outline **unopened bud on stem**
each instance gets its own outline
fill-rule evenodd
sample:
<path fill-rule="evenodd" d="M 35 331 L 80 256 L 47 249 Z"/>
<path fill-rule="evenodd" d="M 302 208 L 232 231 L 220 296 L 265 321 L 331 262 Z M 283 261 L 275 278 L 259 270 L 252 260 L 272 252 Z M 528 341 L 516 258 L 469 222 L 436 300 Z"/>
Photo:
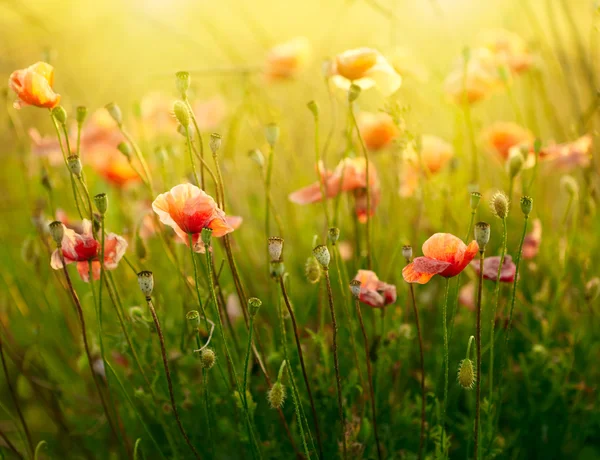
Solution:
<path fill-rule="evenodd" d="M 479 247 L 479 252 L 483 253 L 488 242 L 490 238 L 490 225 L 485 222 L 479 222 L 475 224 L 474 233 L 475 239 Z"/>
<path fill-rule="evenodd" d="M 61 245 L 64 234 L 64 227 L 61 221 L 55 221 L 49 224 L 49 230 L 51 235 L 53 239 L 57 245 Z"/>

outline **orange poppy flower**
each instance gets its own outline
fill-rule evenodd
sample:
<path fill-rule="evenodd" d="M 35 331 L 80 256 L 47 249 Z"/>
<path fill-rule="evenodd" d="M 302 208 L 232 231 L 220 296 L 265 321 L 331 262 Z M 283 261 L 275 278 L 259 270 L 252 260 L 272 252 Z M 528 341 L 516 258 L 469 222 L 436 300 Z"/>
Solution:
<path fill-rule="evenodd" d="M 391 116 L 386 113 L 381 112 L 377 113 L 361 112 L 358 117 L 359 132 L 367 148 L 371 151 L 378 151 L 388 146 L 395 139 L 399 136 L 400 132 Z"/>
<path fill-rule="evenodd" d="M 485 48 L 492 52 L 499 65 L 505 65 L 514 73 L 520 73 L 530 68 L 533 63 L 533 57 L 530 53 L 525 42 L 520 36 L 513 32 L 503 29 L 491 29 L 481 33 L 479 37 L 479 43 Z"/>
<path fill-rule="evenodd" d="M 498 74 L 497 65 L 494 55 L 488 50 L 483 48 L 479 48 L 472 51 L 467 65 L 465 67 L 464 57 L 459 60 L 454 69 L 448 76 L 444 82 L 444 90 L 447 95 L 454 103 L 459 104 L 466 103 L 471 104 L 487 98 L 493 91 L 501 85 L 501 81 Z"/>
<path fill-rule="evenodd" d="M 525 128 L 513 122 L 495 122 L 482 132 L 482 136 L 483 142 L 487 145 L 504 160 L 508 159 L 511 148 L 520 145 L 532 145 L 535 138 L 532 132 Z"/>
<path fill-rule="evenodd" d="M 52 88 L 54 80 L 54 68 L 50 65 L 44 62 L 38 62 L 25 69 L 17 70 L 10 75 L 9 82 L 9 86 L 16 94 L 19 100 L 14 103 L 14 107 L 18 109 L 26 105 L 31 105 L 43 108 L 54 108 L 60 103 L 60 95 L 55 93 Z"/>
<path fill-rule="evenodd" d="M 359 299 L 362 302 L 375 308 L 382 308 L 396 301 L 396 286 L 380 281 L 375 272 L 368 270 L 358 270 L 357 276 L 353 279 L 361 281 Z"/>
<path fill-rule="evenodd" d="M 287 42 L 277 45 L 270 50 L 267 57 L 265 67 L 265 74 L 267 78 L 271 80 L 286 79 L 292 78 L 298 74 L 306 64 L 310 55 L 310 44 L 307 38 L 303 37 L 298 37 Z"/>
<path fill-rule="evenodd" d="M 322 163 L 318 165 L 324 184 L 326 198 L 332 198 L 343 192 L 353 192 L 356 199 L 356 213 L 360 222 L 366 222 L 367 218 L 366 173 L 366 160 L 362 157 L 359 158 L 347 158 L 341 161 L 333 172 L 324 171 Z M 319 202 L 323 200 L 320 181 L 310 185 L 294 192 L 289 195 L 290 201 L 299 204 L 306 204 Z M 379 179 L 374 165 L 369 163 L 369 184 L 371 196 L 370 205 L 371 216 L 373 216 L 381 198 L 381 193 Z"/>
<path fill-rule="evenodd" d="M 101 143 L 92 146 L 87 149 L 86 156 L 89 160 L 90 164 L 99 176 L 100 176 L 107 182 L 119 188 L 122 188 L 132 183 L 141 181 L 141 178 L 132 166 L 127 158 L 116 149 L 116 146 Z"/>
<path fill-rule="evenodd" d="M 84 219 L 82 225 L 82 233 L 78 233 L 63 224 L 64 235 L 61 244 L 64 261 L 67 265 L 72 263 L 76 263 L 78 272 L 83 281 L 89 282 L 89 263 L 92 262 L 92 272 L 94 280 L 100 279 L 101 265 L 99 259 L 101 252 L 101 244 L 93 237 L 91 221 Z M 108 270 L 112 270 L 116 269 L 120 260 L 123 256 L 126 250 L 128 245 L 125 239 L 113 233 L 108 233 L 105 238 L 104 259 L 104 267 Z M 63 262 L 58 249 L 51 255 L 51 267 L 57 270 L 63 268 Z"/>
<path fill-rule="evenodd" d="M 329 71 L 331 80 L 333 84 L 345 90 L 349 89 L 352 84 L 356 84 L 364 90 L 375 86 L 385 95 L 391 95 L 401 86 L 402 78 L 379 51 L 371 48 L 364 47 L 345 51 L 337 55 L 331 64 Z"/>
<path fill-rule="evenodd" d="M 473 240 L 467 247 L 461 239 L 451 234 L 445 233 L 437 233 L 432 236 L 423 244 L 422 249 L 424 256 L 415 258 L 412 263 L 406 266 L 402 271 L 405 281 L 412 283 L 425 284 L 436 274 L 449 278 L 458 275 L 471 261 L 475 256 L 479 250 L 477 242 Z"/>
<path fill-rule="evenodd" d="M 221 237 L 235 230 L 228 222 L 225 214 L 217 205 L 213 198 L 197 187 L 191 184 L 181 184 L 174 187 L 169 191 L 158 196 L 151 205 L 153 209 L 159 217 L 162 223 L 173 228 L 176 233 L 185 243 L 189 245 L 189 235 L 192 235 L 193 248 L 197 252 L 204 253 L 204 246 L 199 237 L 204 228 L 212 229 L 212 237 Z"/>

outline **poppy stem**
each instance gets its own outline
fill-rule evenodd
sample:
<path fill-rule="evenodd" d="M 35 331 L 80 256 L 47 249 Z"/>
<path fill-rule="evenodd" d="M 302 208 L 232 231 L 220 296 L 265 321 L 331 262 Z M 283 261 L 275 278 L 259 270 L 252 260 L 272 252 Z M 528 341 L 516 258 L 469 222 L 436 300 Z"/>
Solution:
<path fill-rule="evenodd" d="M 442 417 L 441 421 L 442 427 L 442 437 L 446 437 L 446 416 L 449 381 L 449 346 L 448 339 L 447 316 L 447 308 L 449 292 L 449 282 L 450 278 L 445 278 L 445 294 L 442 314 L 443 324 L 444 346 L 444 389 L 442 409 Z M 445 446 L 445 440 L 442 438 L 442 446 Z"/>
<path fill-rule="evenodd" d="M 188 127 L 185 127 L 186 138 L 188 150 L 190 161 L 192 168 L 192 170 L 196 183 L 197 186 L 202 188 L 203 190 L 203 184 L 201 184 L 197 171 L 194 159 L 193 150 L 191 140 L 191 138 Z"/>
<path fill-rule="evenodd" d="M 127 141 L 132 147 L 135 154 L 143 169 L 145 177 L 144 181 L 150 192 L 153 197 L 155 196 L 154 189 L 152 181 L 152 177 L 149 170 L 148 166 L 141 151 L 139 147 L 127 130 L 126 131 L 122 124 L 118 124 L 119 129 Z"/>
<path fill-rule="evenodd" d="M 191 442 L 182 424 L 177 408 L 174 395 L 172 381 L 168 363 L 165 345 L 164 338 L 158 317 L 154 307 L 150 296 L 146 297 L 147 305 L 150 311 L 158 334 L 161 353 L 164 368 L 167 381 L 171 405 L 179 429 L 187 444 L 197 459 L 201 458 L 200 456 Z"/>
<path fill-rule="evenodd" d="M 480 265 L 478 285 L 477 310 L 476 321 L 476 402 L 474 436 L 474 460 L 479 460 L 479 443 L 480 407 L 481 385 L 481 313 L 482 293 L 483 283 L 484 261 L 484 249 L 480 251 Z"/>
<path fill-rule="evenodd" d="M 511 300 L 511 305 L 510 309 L 506 335 L 505 342 L 506 354 L 508 350 L 508 345 L 509 337 L 511 330 L 513 314 L 514 309 L 516 301 L 516 293 L 517 289 L 520 264 L 522 257 L 522 253 L 524 241 L 526 235 L 529 216 L 527 214 L 524 218 L 524 225 L 519 247 L 519 251 L 517 256 L 516 265 L 515 277 L 513 281 L 513 286 Z"/>
<path fill-rule="evenodd" d="M 201 370 L 202 384 L 204 388 L 204 398 L 207 421 L 208 431 L 208 435 L 210 442 L 210 447 L 213 458 L 214 456 L 215 449 L 214 446 L 214 440 L 212 430 L 212 423 L 213 415 L 212 415 L 209 397 L 209 390 L 208 383 L 209 379 L 208 374 L 208 370 L 203 367 Z M 202 348 L 200 337 L 200 332 L 196 326 L 196 331 L 195 338 L 198 349 Z M 202 357 L 199 353 L 199 359 Z"/>
<path fill-rule="evenodd" d="M 421 381 L 420 383 L 421 387 L 421 423 L 420 436 L 419 453 L 418 458 L 423 459 L 423 450 L 425 438 L 426 407 L 425 373 L 423 343 L 418 310 L 416 304 L 416 300 L 413 283 L 409 283 L 410 292 L 415 319 L 419 342 L 420 361 Z"/>
<path fill-rule="evenodd" d="M 205 190 L 204 162 L 204 150 L 203 141 L 200 129 L 196 118 L 191 105 L 187 97 L 185 97 L 184 101 L 187 106 L 188 110 L 198 137 L 199 148 L 201 161 L 200 172 L 200 182 L 199 186 L 204 190 Z M 189 129 L 186 129 L 186 134 L 189 138 Z"/>
<path fill-rule="evenodd" d="M 329 306 L 332 320 L 333 338 L 333 344 L 334 364 L 336 376 L 337 394 L 339 414 L 342 430 L 342 434 L 343 456 L 344 460 L 347 458 L 346 425 L 343 406 L 340 370 L 339 365 L 339 360 L 337 342 L 337 335 L 338 331 L 335 312 L 333 297 L 328 267 L 323 267 L 323 271 L 325 276 L 327 288 Z"/>
<path fill-rule="evenodd" d="M 292 322 L 296 344 L 304 380 L 309 398 L 316 434 L 319 450 L 320 458 L 324 460 L 321 435 L 316 408 L 313 397 L 307 373 L 302 349 L 299 336 L 296 318 L 282 277 L 279 277 L 279 283 L 286 306 Z"/>
<path fill-rule="evenodd" d="M 365 354 L 369 384 L 369 389 L 372 407 L 372 415 L 375 439 L 376 441 L 378 457 L 381 460 L 382 458 L 382 454 L 378 431 L 376 412 L 376 401 L 373 386 L 373 379 L 371 361 L 369 350 L 368 339 L 363 320 L 359 299 L 358 296 L 355 300 L 355 307 L 359 320 L 364 342 Z M 423 439 L 423 431 L 421 431 L 421 446 Z"/>

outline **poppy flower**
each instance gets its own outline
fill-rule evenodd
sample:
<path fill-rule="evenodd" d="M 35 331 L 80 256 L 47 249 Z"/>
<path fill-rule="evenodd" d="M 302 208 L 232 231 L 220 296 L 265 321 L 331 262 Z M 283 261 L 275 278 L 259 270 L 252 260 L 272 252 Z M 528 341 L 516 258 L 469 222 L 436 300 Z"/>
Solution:
<path fill-rule="evenodd" d="M 392 141 L 399 136 L 400 130 L 390 115 L 382 112 L 377 113 L 361 112 L 357 118 L 360 134 L 367 149 L 371 151 L 378 151 L 390 145 Z"/>
<path fill-rule="evenodd" d="M 513 122 L 495 122 L 482 132 L 482 138 L 484 143 L 504 160 L 508 159 L 511 148 L 515 146 L 526 145 L 533 145 L 534 139 L 533 133 L 527 129 Z"/>
<path fill-rule="evenodd" d="M 163 224 L 170 226 L 183 241 L 189 245 L 189 235 L 191 235 L 194 251 L 204 253 L 204 246 L 200 239 L 202 230 L 206 228 L 211 229 L 213 237 L 221 237 L 235 230 L 228 222 L 225 214 L 217 205 L 213 198 L 197 187 L 191 184 L 181 184 L 174 187 L 169 191 L 158 196 L 152 204 L 152 208 Z"/>
<path fill-rule="evenodd" d="M 501 257 L 499 256 L 494 256 L 492 257 L 488 257 L 484 259 L 483 274 L 483 278 L 488 280 L 495 281 L 498 279 L 498 270 Z M 512 260 L 511 256 L 507 254 L 504 258 L 499 280 L 502 282 L 512 283 L 514 280 L 516 272 L 516 267 Z M 479 276 L 480 271 L 480 266 L 479 261 L 474 260 L 470 264 Z"/>
<path fill-rule="evenodd" d="M 465 66 L 464 57 L 459 60 L 455 66 L 454 70 L 450 73 L 444 82 L 444 91 L 451 101 L 457 104 L 467 103 L 472 104 L 488 97 L 494 90 L 498 88 L 501 84 L 494 55 L 488 50 L 483 48 L 479 48 L 471 51 L 471 56 Z"/>
<path fill-rule="evenodd" d="M 305 66 L 310 56 L 310 44 L 307 38 L 303 37 L 297 37 L 287 42 L 276 45 L 269 52 L 266 59 L 265 68 L 265 75 L 270 80 L 290 79 L 297 75 Z"/>
<path fill-rule="evenodd" d="M 360 281 L 360 288 L 359 301 L 376 308 L 382 308 L 396 301 L 396 286 L 380 281 L 375 272 L 368 270 L 359 270 L 355 278 L 353 279 Z"/>
<path fill-rule="evenodd" d="M 345 51 L 337 55 L 332 62 L 328 71 L 330 79 L 334 85 L 347 91 L 353 83 L 364 90 L 373 87 L 377 87 L 385 97 L 392 94 L 401 86 L 402 78 L 379 51 L 371 48 L 364 47 Z"/>
<path fill-rule="evenodd" d="M 89 158 L 89 163 L 99 176 L 100 176 L 107 182 L 119 188 L 122 188 L 129 184 L 141 181 L 140 177 L 126 157 L 118 151 L 115 145 L 100 143 L 89 147 L 85 155 Z"/>
<path fill-rule="evenodd" d="M 542 227 L 540 219 L 535 219 L 533 222 L 533 228 L 531 232 L 526 235 L 523 243 L 522 256 L 523 259 L 532 259 L 538 254 L 541 243 L 542 233 Z"/>
<path fill-rule="evenodd" d="M 412 283 L 425 284 L 436 274 L 449 278 L 458 275 L 471 261 L 475 256 L 479 250 L 477 242 L 473 240 L 468 246 L 459 238 L 451 234 L 445 233 L 437 233 L 432 236 L 423 244 L 422 249 L 424 256 L 415 258 L 412 263 L 408 264 L 402 271 L 405 281 Z"/>
<path fill-rule="evenodd" d="M 353 192 L 356 199 L 356 213 L 360 222 L 366 222 L 367 216 L 366 203 L 367 199 L 366 192 L 366 160 L 361 156 L 360 158 L 347 158 L 341 161 L 333 172 L 325 171 L 321 162 L 319 167 L 325 191 L 325 198 L 332 198 L 343 192 Z M 319 202 L 323 200 L 320 181 L 289 194 L 289 200 L 297 204 L 306 204 Z M 369 162 L 369 184 L 371 196 L 370 205 L 371 217 L 375 212 L 381 197 L 381 193 L 378 175 L 374 165 Z"/>
<path fill-rule="evenodd" d="M 67 265 L 72 263 L 76 263 L 78 272 L 83 281 L 89 282 L 89 263 L 92 262 L 92 271 L 94 280 L 100 279 L 101 264 L 99 258 L 101 254 L 101 243 L 94 238 L 92 232 L 92 222 L 84 218 L 82 225 L 82 233 L 78 233 L 63 224 L 64 234 L 61 245 L 64 261 Z M 105 242 L 104 267 L 108 270 L 112 270 L 116 269 L 120 260 L 123 256 L 126 250 L 128 245 L 125 239 L 113 233 L 108 233 L 105 237 Z M 51 260 L 51 267 L 56 270 L 64 268 L 60 255 L 58 248 L 52 255 Z"/>
<path fill-rule="evenodd" d="M 533 63 L 533 58 L 528 49 L 526 42 L 516 33 L 503 29 L 491 29 L 482 32 L 479 36 L 478 42 L 485 48 L 492 52 L 498 64 L 507 66 L 512 73 L 520 73 L 525 71 L 531 67 Z"/>
<path fill-rule="evenodd" d="M 54 81 L 54 68 L 50 65 L 44 62 L 38 62 L 25 69 L 17 70 L 10 75 L 9 82 L 10 88 L 16 93 L 18 100 L 12 105 L 19 110 L 22 106 L 31 105 L 42 108 L 54 108 L 60 103 L 60 95 L 55 93 L 52 88 Z"/>

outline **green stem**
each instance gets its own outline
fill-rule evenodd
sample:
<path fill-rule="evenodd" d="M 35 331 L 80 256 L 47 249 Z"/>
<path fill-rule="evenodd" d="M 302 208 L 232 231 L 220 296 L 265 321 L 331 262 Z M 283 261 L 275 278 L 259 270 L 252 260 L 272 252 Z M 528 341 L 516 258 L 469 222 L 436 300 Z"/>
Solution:
<path fill-rule="evenodd" d="M 188 150 L 190 161 L 192 168 L 193 173 L 196 183 L 197 186 L 203 188 L 203 185 L 200 180 L 198 176 L 196 167 L 194 159 L 193 151 L 191 142 L 191 138 L 188 127 L 185 127 L 186 138 Z"/>
<path fill-rule="evenodd" d="M 201 370 L 202 379 L 202 383 L 204 390 L 204 398 L 207 421 L 208 431 L 208 436 L 210 441 L 210 445 L 212 456 L 213 458 L 215 451 L 214 444 L 214 440 L 212 430 L 212 414 L 210 406 L 209 395 L 208 378 L 208 374 L 207 369 L 203 368 Z M 200 333 L 196 327 L 196 345 L 200 350 L 201 346 Z"/>
<path fill-rule="evenodd" d="M 199 186 L 204 190 L 205 190 L 204 164 L 204 147 L 201 132 L 191 105 L 187 97 L 183 100 L 186 104 L 195 129 L 198 137 L 199 148 L 200 152 L 201 163 L 200 172 L 200 177 L 201 177 Z M 188 130 L 186 128 L 186 134 L 189 138 Z"/>
<path fill-rule="evenodd" d="M 480 410 L 481 388 L 481 307 L 482 297 L 483 277 L 484 255 L 484 247 L 480 251 L 480 264 L 478 288 L 477 307 L 476 332 L 476 349 L 477 353 L 476 366 L 476 408 L 474 434 L 474 460 L 479 460 L 479 454 Z"/>
<path fill-rule="evenodd" d="M 445 293 L 442 314 L 443 325 L 444 345 L 444 390 L 443 394 L 442 417 L 441 421 L 443 432 L 443 436 L 446 436 L 446 414 L 448 399 L 449 373 L 449 346 L 448 339 L 447 316 L 447 308 L 449 292 L 449 278 L 446 278 L 445 283 Z M 445 445 L 444 441 L 441 445 Z"/>
<path fill-rule="evenodd" d="M 416 304 L 416 299 L 414 291 L 414 287 L 412 283 L 410 283 L 410 292 L 417 331 L 419 342 L 420 363 L 421 381 L 421 424 L 420 433 L 419 456 L 418 455 L 419 460 L 423 459 L 423 452 L 425 437 L 426 409 L 426 400 L 425 377 L 424 355 L 422 335 L 419 318 L 418 310 Z"/>
<path fill-rule="evenodd" d="M 248 380 L 248 376 L 249 358 L 251 353 L 252 339 L 253 331 L 254 317 L 251 313 L 249 321 L 248 340 L 245 358 L 244 371 L 242 391 L 243 390 L 242 396 L 246 399 L 246 395 Z M 246 403 L 247 406 L 247 400 Z"/>

